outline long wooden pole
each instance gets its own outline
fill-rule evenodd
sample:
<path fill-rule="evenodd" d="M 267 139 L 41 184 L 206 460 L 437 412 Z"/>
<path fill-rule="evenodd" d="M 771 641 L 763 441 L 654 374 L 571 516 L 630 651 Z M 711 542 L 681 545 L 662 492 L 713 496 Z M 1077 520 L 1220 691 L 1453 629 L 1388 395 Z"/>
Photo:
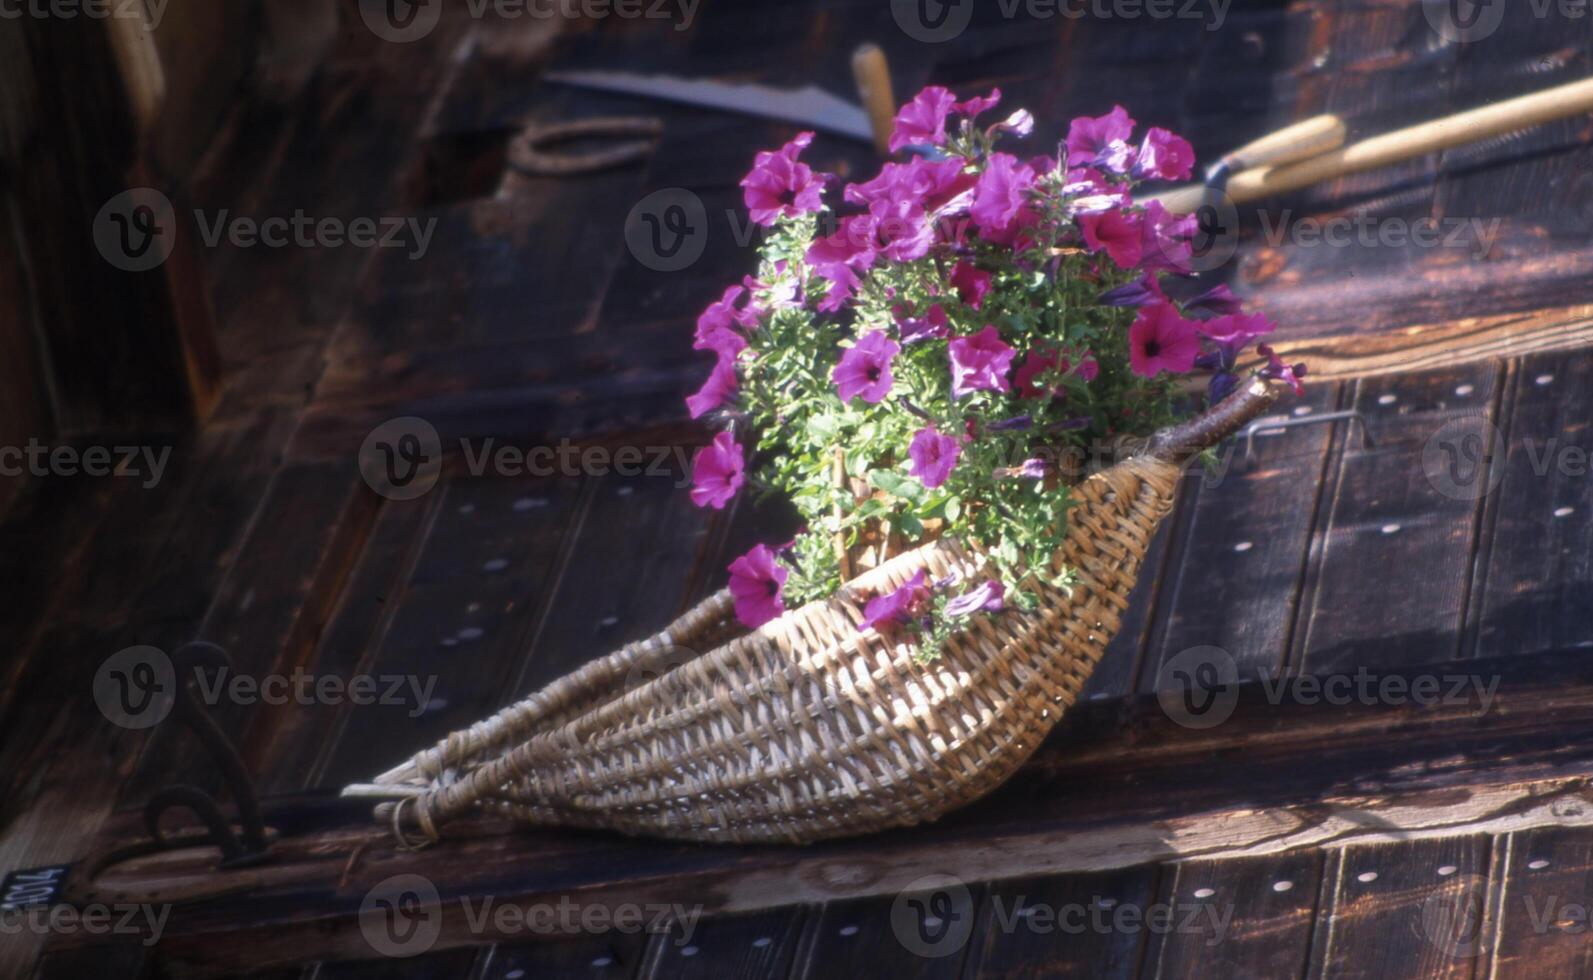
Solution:
<path fill-rule="evenodd" d="M 1242 171 L 1229 178 L 1226 190 L 1229 199 L 1236 204 L 1271 196 L 1344 176 L 1394 164 L 1439 151 L 1511 133 L 1593 110 L 1593 79 L 1586 79 L 1387 133 L 1293 163 Z M 1192 213 L 1204 200 L 1205 188 L 1194 184 L 1151 196 L 1176 213 Z"/>

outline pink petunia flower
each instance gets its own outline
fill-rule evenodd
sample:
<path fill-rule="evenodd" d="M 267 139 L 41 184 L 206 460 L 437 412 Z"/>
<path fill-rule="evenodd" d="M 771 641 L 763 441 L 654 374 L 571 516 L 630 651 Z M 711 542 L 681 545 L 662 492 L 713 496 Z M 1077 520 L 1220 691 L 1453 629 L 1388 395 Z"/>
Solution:
<path fill-rule="evenodd" d="M 739 384 L 733 359 L 721 355 L 709 376 L 700 390 L 686 399 L 691 418 L 696 419 L 720 407 L 734 395 Z"/>
<path fill-rule="evenodd" d="M 713 351 L 723 357 L 734 357 L 747 347 L 747 340 L 734 326 L 744 320 L 743 311 L 739 311 L 734 307 L 746 290 L 743 286 L 732 286 L 727 289 L 721 299 L 710 305 L 697 321 L 694 349 Z"/>
<path fill-rule="evenodd" d="M 1188 313 L 1205 313 L 1212 316 L 1235 315 L 1243 312 L 1242 302 L 1226 284 L 1221 284 L 1182 304 Z"/>
<path fill-rule="evenodd" d="M 909 145 L 923 145 L 940 146 L 945 144 L 947 118 L 957 103 L 955 96 L 947 89 L 937 86 L 930 86 L 921 91 L 913 100 L 902 107 L 895 120 L 895 127 L 889 145 L 890 152 L 894 153 Z"/>
<path fill-rule="evenodd" d="M 879 630 L 881 626 L 908 621 L 923 606 L 929 595 L 926 571 L 922 569 L 895 591 L 873 598 L 865 605 L 863 622 L 858 631 L 870 629 Z"/>
<path fill-rule="evenodd" d="M 772 226 L 781 217 L 793 217 L 821 210 L 825 176 L 816 174 L 808 165 L 798 162 L 797 157 L 814 140 L 813 132 L 803 132 L 778 151 L 758 153 L 752 170 L 741 182 L 745 203 L 754 222 L 765 227 Z"/>
<path fill-rule="evenodd" d="M 730 564 L 729 590 L 734 600 L 735 615 L 743 625 L 755 629 L 779 617 L 784 612 L 783 587 L 790 572 L 779 563 L 774 552 L 761 543 Z"/>
<path fill-rule="evenodd" d="M 871 268 L 878 257 L 876 242 L 876 219 L 870 215 L 856 215 L 843 220 L 835 234 L 816 240 L 806 252 L 806 261 L 816 274 L 831 283 L 831 288 L 816 306 L 820 312 L 837 312 L 850 300 L 860 282 L 858 272 Z"/>
<path fill-rule="evenodd" d="M 1078 117 L 1071 122 L 1066 144 L 1070 166 L 1100 166 L 1116 173 L 1126 173 L 1133 161 L 1134 151 L 1129 143 L 1135 123 L 1122 106 L 1115 106 L 1111 112 L 1101 117 Z"/>
<path fill-rule="evenodd" d="M 974 310 L 980 310 L 984 298 L 991 288 L 993 277 L 991 273 L 980 270 L 967 260 L 961 260 L 954 268 L 949 278 L 950 285 L 957 290 L 960 300 Z"/>
<path fill-rule="evenodd" d="M 1132 269 L 1140 264 L 1143 254 L 1143 233 L 1139 216 L 1124 209 L 1117 209 L 1098 214 L 1081 215 L 1078 220 L 1088 247 L 1094 252 L 1105 251 L 1115 264 L 1124 269 Z"/>
<path fill-rule="evenodd" d="M 876 178 L 863 183 L 848 185 L 843 193 L 846 201 L 868 207 L 877 213 L 891 211 L 894 205 L 906 201 L 929 211 L 940 210 L 957 196 L 973 186 L 975 175 L 964 174 L 965 164 L 959 159 L 935 160 L 915 158 L 906 164 L 885 163 Z"/>
<path fill-rule="evenodd" d="M 952 374 L 952 389 L 954 397 L 959 398 L 976 390 L 1010 391 L 1010 384 L 1006 376 L 1016 354 L 1015 350 L 1000 339 L 999 331 L 992 325 L 988 325 L 977 334 L 952 340 L 949 345 Z"/>
<path fill-rule="evenodd" d="M 1028 208 L 1028 198 L 1037 178 L 1035 170 L 1012 155 L 998 152 L 990 154 L 984 171 L 980 174 L 970 215 L 984 237 L 990 240 L 1001 240 L 1009 237 L 1017 226 L 1032 222 L 1035 216 Z"/>
<path fill-rule="evenodd" d="M 960 618 L 981 611 L 1000 611 L 1004 606 L 1005 587 L 1000 581 L 988 580 L 947 604 L 944 613 L 947 618 Z"/>
<path fill-rule="evenodd" d="M 729 432 L 720 432 L 709 445 L 698 450 L 693 461 L 693 488 L 690 493 L 693 503 L 700 508 L 709 507 L 721 511 L 745 483 L 745 461 L 742 449 Z"/>
<path fill-rule="evenodd" d="M 953 112 L 973 118 L 996 107 L 1002 99 L 1002 94 L 999 88 L 993 88 L 989 95 L 984 97 L 975 97 L 956 103 L 951 107 Z"/>
<path fill-rule="evenodd" d="M 1201 349 L 1195 323 L 1182 318 L 1171 304 L 1161 303 L 1143 309 L 1129 331 L 1131 369 L 1141 377 L 1154 378 L 1165 372 L 1184 374 L 1192 370 Z"/>
<path fill-rule="evenodd" d="M 1187 180 L 1191 176 L 1196 157 L 1190 142 L 1164 129 L 1150 128 L 1143 140 L 1133 167 L 1134 175 L 1141 179 Z"/>
<path fill-rule="evenodd" d="M 877 404 L 889 394 L 893 383 L 891 367 L 893 359 L 900 351 L 900 345 L 890 339 L 884 331 L 876 330 L 862 336 L 854 346 L 844 353 L 831 375 L 842 403 L 849 403 L 860 395 L 869 404 Z"/>
<path fill-rule="evenodd" d="M 1114 307 L 1138 307 L 1151 303 L 1168 301 L 1155 274 L 1147 273 L 1137 281 L 1110 290 L 1100 295 L 1099 300 L 1102 305 Z"/>
<path fill-rule="evenodd" d="M 911 460 L 909 473 L 916 478 L 928 489 L 935 489 L 944 484 L 957 465 L 961 452 L 961 445 L 957 439 L 941 434 L 932 428 L 923 428 L 916 433 L 909 447 L 908 454 Z"/>

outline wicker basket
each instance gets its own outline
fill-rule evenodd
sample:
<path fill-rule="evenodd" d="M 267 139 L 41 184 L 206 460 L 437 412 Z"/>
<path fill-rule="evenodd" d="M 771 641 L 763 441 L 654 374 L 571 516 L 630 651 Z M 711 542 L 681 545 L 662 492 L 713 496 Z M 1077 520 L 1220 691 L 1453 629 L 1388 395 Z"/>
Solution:
<path fill-rule="evenodd" d="M 919 662 L 915 642 L 858 629 L 865 601 L 927 569 L 931 579 L 981 576 L 984 559 L 947 538 L 924 545 L 857 578 L 828 600 L 809 604 L 749 633 L 736 623 L 727 591 L 706 600 L 660 633 L 602 658 L 345 794 L 387 799 L 376 811 L 406 843 L 433 842 L 447 821 L 475 809 L 533 824 L 615 829 L 632 834 L 706 842 L 808 842 L 931 821 L 988 793 L 1017 771 L 1075 700 L 1115 633 L 1153 531 L 1171 508 L 1183 464 L 1259 415 L 1277 396 L 1272 385 L 1259 381 L 1200 418 L 1151 439 L 1137 454 L 1082 481 L 1064 545 L 1051 561 L 1075 569 L 1076 585 L 1068 591 L 1042 587 L 1037 608 L 978 617 L 931 662 Z"/>

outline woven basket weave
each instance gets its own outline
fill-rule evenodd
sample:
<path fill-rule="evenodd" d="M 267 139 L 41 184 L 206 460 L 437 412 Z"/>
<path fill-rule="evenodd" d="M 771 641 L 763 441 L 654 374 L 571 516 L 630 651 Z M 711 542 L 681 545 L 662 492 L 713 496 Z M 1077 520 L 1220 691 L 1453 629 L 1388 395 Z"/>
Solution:
<path fill-rule="evenodd" d="M 612 829 L 639 835 L 708 842 L 808 842 L 931 821 L 988 793 L 1014 773 L 1073 703 L 1117 630 L 1151 536 L 1171 508 L 1183 462 L 1261 413 L 1276 395 L 1261 381 L 1199 420 L 1153 439 L 1143 453 L 1089 477 L 1075 488 L 1068 535 L 1051 563 L 1075 570 L 1072 589 L 1038 588 L 1036 608 L 977 617 L 930 662 L 921 662 L 911 637 L 860 630 L 865 602 L 927 568 L 929 579 L 982 577 L 984 558 L 945 538 L 903 554 L 855 579 L 831 598 L 802 607 L 750 633 L 736 623 L 728 591 L 710 597 L 662 632 L 596 661 L 345 794 L 389 798 L 377 811 L 403 840 L 436 840 L 444 823 L 475 808 L 532 824 Z"/>

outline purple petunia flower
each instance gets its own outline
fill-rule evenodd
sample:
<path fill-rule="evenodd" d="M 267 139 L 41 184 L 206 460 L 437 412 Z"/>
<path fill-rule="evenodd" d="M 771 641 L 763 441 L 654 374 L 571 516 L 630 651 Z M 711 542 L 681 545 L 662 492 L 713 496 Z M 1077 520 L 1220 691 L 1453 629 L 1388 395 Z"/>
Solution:
<path fill-rule="evenodd" d="M 960 300 L 974 310 L 979 310 L 992 285 L 993 277 L 991 273 L 977 269 L 969 260 L 961 260 L 954 268 L 949 278 L 950 285 L 957 290 Z"/>
<path fill-rule="evenodd" d="M 1281 380 L 1289 384 L 1297 396 L 1303 396 L 1304 392 L 1303 380 L 1307 373 L 1307 367 L 1303 362 L 1291 366 L 1283 361 L 1269 345 L 1259 345 L 1258 352 L 1270 362 L 1261 372 L 1262 377 L 1275 380 Z"/>
<path fill-rule="evenodd" d="M 696 506 L 722 510 L 744 484 L 745 461 L 742 449 L 729 432 L 720 432 L 709 445 L 698 450 L 693 461 L 693 487 L 690 496 Z"/>
<path fill-rule="evenodd" d="M 831 374 L 841 401 L 847 404 L 860 395 L 869 404 L 877 404 L 889 394 L 893 383 L 891 364 L 901 347 L 881 330 L 876 330 L 862 336 L 854 346 L 844 353 Z"/>
<path fill-rule="evenodd" d="M 1082 117 L 1072 120 L 1066 143 L 1070 166 L 1097 165 L 1116 173 L 1128 172 L 1135 153 L 1129 143 L 1135 123 L 1122 106 L 1115 106 L 1111 112 L 1101 117 Z"/>
<path fill-rule="evenodd" d="M 858 630 L 878 629 L 883 625 L 908 621 L 913 617 L 917 608 L 923 605 L 929 594 L 925 570 L 920 569 L 916 574 L 895 591 L 873 598 L 865 605 L 863 622 Z"/>
<path fill-rule="evenodd" d="M 1002 94 L 999 88 L 994 88 L 987 97 L 975 97 L 956 103 L 951 107 L 953 112 L 973 118 L 996 107 L 1001 102 Z"/>
<path fill-rule="evenodd" d="M 720 407 L 734 395 L 738 386 L 738 382 L 734 360 L 721 355 L 709 376 L 700 390 L 686 399 L 691 418 L 696 419 Z"/>
<path fill-rule="evenodd" d="M 729 590 L 733 597 L 736 616 L 743 625 L 755 629 L 777 618 L 784 612 L 783 587 L 790 572 L 779 563 L 774 552 L 765 545 L 760 544 L 730 564 Z"/>
<path fill-rule="evenodd" d="M 793 217 L 821 210 L 825 177 L 814 173 L 808 165 L 798 162 L 797 157 L 814 140 L 813 132 L 803 132 L 778 151 L 761 151 L 756 157 L 753 169 L 741 182 L 745 203 L 754 222 L 765 227 L 772 226 L 781 217 Z"/>
<path fill-rule="evenodd" d="M 871 268 L 877 259 L 875 220 L 871 215 L 856 215 L 843 220 L 835 234 L 816 240 L 807 251 L 806 260 L 817 275 L 831 283 L 831 288 L 816 306 L 820 312 L 837 312 L 850 300 L 860 282 L 858 273 Z"/>
<path fill-rule="evenodd" d="M 1135 178 L 1147 179 L 1185 180 L 1191 176 L 1195 159 L 1193 148 L 1187 140 L 1162 128 L 1151 128 L 1143 140 L 1133 167 Z"/>
<path fill-rule="evenodd" d="M 1221 284 L 1194 298 L 1183 304 L 1186 313 L 1197 315 L 1216 316 L 1235 315 L 1243 312 L 1242 303 L 1226 284 Z"/>
<path fill-rule="evenodd" d="M 957 103 L 956 97 L 948 90 L 939 86 L 930 86 L 921 91 L 913 100 L 902 107 L 895 120 L 895 127 L 889 143 L 889 151 L 894 153 L 909 145 L 941 146 L 945 144 L 947 118 Z"/>
<path fill-rule="evenodd" d="M 1166 297 L 1162 290 L 1155 274 L 1146 274 L 1136 281 L 1105 292 L 1098 298 L 1102 305 L 1114 307 L 1137 307 L 1156 302 L 1166 302 Z"/>
<path fill-rule="evenodd" d="M 1099 214 L 1081 215 L 1078 220 L 1087 246 L 1094 252 L 1104 251 L 1122 269 L 1132 269 L 1140 264 L 1143 254 L 1143 234 L 1140 217 L 1124 209 L 1115 209 Z"/>
<path fill-rule="evenodd" d="M 1191 273 L 1190 261 L 1192 256 L 1190 240 L 1197 227 L 1197 220 L 1192 216 L 1179 216 L 1167 211 L 1159 201 L 1153 200 L 1147 204 L 1142 221 L 1143 237 L 1141 268 L 1153 272 L 1165 269 L 1183 275 Z"/>
<path fill-rule="evenodd" d="M 1143 377 L 1154 378 L 1165 372 L 1184 375 L 1193 369 L 1200 347 L 1195 323 L 1182 318 L 1171 304 L 1163 303 L 1143 309 L 1130 330 L 1130 359 L 1133 372 Z"/>
<path fill-rule="evenodd" d="M 952 340 L 949 345 L 952 373 L 952 391 L 955 398 L 980 390 L 1009 391 L 1010 384 L 1006 376 L 1016 353 L 1014 349 L 1002 341 L 996 327 L 988 325 L 977 334 Z"/>
<path fill-rule="evenodd" d="M 738 311 L 735 306 L 745 292 L 744 286 L 732 286 L 727 289 L 721 299 L 710 305 L 697 321 L 694 349 L 713 351 L 723 357 L 734 357 L 747 347 L 747 340 L 734 326 L 745 321 L 745 311 Z"/>
<path fill-rule="evenodd" d="M 986 240 L 1007 242 L 1017 228 L 1032 223 L 1038 217 L 1027 207 L 1029 194 L 1037 178 L 1036 170 L 1010 154 L 990 153 L 985 169 L 979 176 L 970 215 Z"/>
<path fill-rule="evenodd" d="M 909 447 L 908 453 L 912 463 L 908 473 L 916 478 L 928 489 L 936 489 L 945 483 L 956 466 L 960 457 L 961 447 L 957 439 L 941 434 L 932 428 L 925 428 L 916 433 Z"/>
<path fill-rule="evenodd" d="M 1086 383 L 1094 381 L 1099 375 L 1099 363 L 1087 349 L 1080 355 L 1075 352 L 1064 353 L 1050 348 L 1040 348 L 1030 352 L 1017 370 L 1014 377 L 1017 394 L 1024 398 L 1054 397 L 1062 394 L 1063 388 L 1055 387 L 1047 391 L 1036 385 L 1036 379 L 1042 375 L 1054 372 L 1063 375 L 1075 370 L 1078 378 Z M 1078 360 L 1076 369 L 1072 363 L 1076 356 Z"/>
<path fill-rule="evenodd" d="M 909 344 L 932 339 L 941 339 L 949 335 L 949 320 L 942 306 L 936 303 L 928 309 L 924 317 L 919 319 L 898 317 L 897 323 L 900 337 L 903 344 Z"/>
<path fill-rule="evenodd" d="M 1276 325 L 1261 314 L 1247 315 L 1233 314 L 1196 322 L 1200 333 L 1219 344 L 1241 350 L 1253 341 L 1274 331 Z"/>
<path fill-rule="evenodd" d="M 1000 611 L 1004 606 L 1005 587 L 999 581 L 988 580 L 947 604 L 944 611 L 945 616 L 949 618 L 959 618 L 983 611 Z"/>

